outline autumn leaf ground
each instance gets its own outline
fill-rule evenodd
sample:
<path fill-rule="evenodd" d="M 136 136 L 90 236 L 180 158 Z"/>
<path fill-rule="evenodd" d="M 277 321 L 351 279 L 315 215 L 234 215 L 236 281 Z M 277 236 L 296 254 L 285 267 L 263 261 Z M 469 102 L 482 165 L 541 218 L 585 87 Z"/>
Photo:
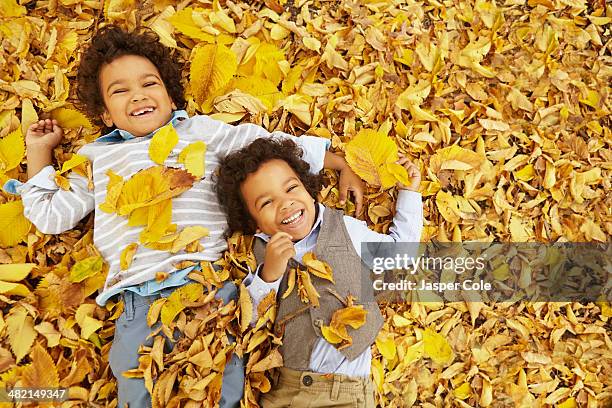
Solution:
<path fill-rule="evenodd" d="M 58 168 L 80 147 L 100 134 L 74 107 L 74 83 L 78 51 L 99 25 L 112 21 L 130 29 L 139 23 L 150 27 L 188 63 L 183 73 L 188 89 L 188 113 L 207 113 L 231 123 L 248 122 L 298 135 L 306 132 L 330 139 L 334 150 L 341 151 L 360 129 L 384 129 L 421 168 L 425 230 L 422 241 L 572 241 L 609 242 L 612 231 L 610 97 L 612 7 L 603 0 L 396 1 L 323 1 L 193 2 L 111 0 L 105 2 L 66 0 L 27 2 L 0 1 L 0 175 L 25 181 L 23 132 L 31 122 L 50 115 L 66 128 L 66 139 L 54 152 Z M 612 344 L 609 336 L 611 311 L 608 303 L 531 303 L 519 301 L 493 304 L 439 303 L 380 304 L 387 321 L 374 349 L 373 374 L 381 407 L 436 406 L 516 406 L 603 407 L 612 405 Z M 71 231 L 55 236 L 41 234 L 24 218 L 20 198 L 3 192 L 0 197 L 0 263 L 36 265 L 26 271 L 6 268 L 0 278 L 0 386 L 58 386 L 70 388 L 70 399 L 61 406 L 115 406 L 116 386 L 106 360 L 120 304 L 97 307 L 93 299 L 105 276 L 92 243 L 92 217 L 86 219 Z M 248 332 L 244 350 L 252 344 L 247 400 L 252 407 L 258 391 L 270 386 L 261 371 L 274 360 L 266 334 Z M 386 231 L 391 221 L 396 192 L 369 187 L 364 218 L 375 231 Z M 236 239 L 224 259 L 225 270 L 237 280 L 244 273 L 238 264 L 249 260 L 244 239 Z M 338 199 L 336 175 L 328 173 L 322 201 L 334 207 Z M 168 383 L 178 371 L 180 361 L 147 373 Z M 203 318 L 187 308 L 177 317 L 185 329 L 190 319 Z M 228 322 L 233 313 L 212 308 L 218 322 Z M 152 368 L 160 362 L 155 349 L 144 351 Z"/>

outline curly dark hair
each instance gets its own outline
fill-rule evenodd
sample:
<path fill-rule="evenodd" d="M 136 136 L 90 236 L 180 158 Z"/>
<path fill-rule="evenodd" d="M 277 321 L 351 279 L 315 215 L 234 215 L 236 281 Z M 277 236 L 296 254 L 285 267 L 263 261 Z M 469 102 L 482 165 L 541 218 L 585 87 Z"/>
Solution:
<path fill-rule="evenodd" d="M 257 171 L 261 165 L 271 160 L 278 159 L 285 161 L 293 170 L 304 185 L 309 194 L 316 200 L 322 185 L 322 178 L 320 174 L 312 174 L 308 163 L 302 159 L 303 151 L 290 139 L 259 138 L 243 148 L 221 159 L 215 180 L 215 188 L 219 202 L 228 219 L 229 229 L 227 236 L 238 230 L 246 234 L 254 234 L 257 227 L 246 206 L 240 190 L 241 185 L 249 175 Z"/>
<path fill-rule="evenodd" d="M 132 32 L 128 32 L 115 25 L 107 25 L 99 30 L 91 39 L 91 41 L 81 55 L 77 75 L 77 96 L 79 100 L 79 108 L 97 125 L 102 127 L 104 134 L 112 129 L 105 126 L 100 117 L 104 110 L 105 106 L 99 82 L 100 71 L 103 66 L 124 55 L 137 55 L 149 59 L 159 72 L 169 95 L 178 109 L 184 109 L 186 105 L 181 77 L 182 63 L 172 54 L 171 50 L 160 42 L 157 34 L 150 29 L 142 27 L 136 29 Z"/>

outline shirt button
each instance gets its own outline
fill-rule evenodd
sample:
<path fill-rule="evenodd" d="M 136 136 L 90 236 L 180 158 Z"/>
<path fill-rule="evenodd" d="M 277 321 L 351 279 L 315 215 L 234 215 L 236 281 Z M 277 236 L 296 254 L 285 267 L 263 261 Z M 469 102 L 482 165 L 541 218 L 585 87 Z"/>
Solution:
<path fill-rule="evenodd" d="M 309 386 L 312 385 L 313 381 L 312 377 L 309 375 L 307 375 L 303 377 L 302 381 L 305 386 Z"/>

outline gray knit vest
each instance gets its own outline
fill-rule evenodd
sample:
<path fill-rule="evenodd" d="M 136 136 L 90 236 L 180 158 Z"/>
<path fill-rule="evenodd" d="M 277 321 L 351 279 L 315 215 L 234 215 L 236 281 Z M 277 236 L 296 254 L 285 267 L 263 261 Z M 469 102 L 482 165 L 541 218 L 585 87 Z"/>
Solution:
<path fill-rule="evenodd" d="M 332 268 L 335 284 L 311 274 L 311 279 L 319 295 L 320 306 L 316 308 L 302 302 L 298 295 L 297 285 L 286 299 L 281 299 L 287 288 L 287 272 L 283 276 L 277 296 L 278 310 L 274 329 L 276 336 L 283 336 L 283 343 L 280 349 L 284 362 L 284 366 L 295 370 L 308 371 L 311 353 L 317 338 L 322 337 L 321 326 L 330 324 L 333 312 L 346 306 L 333 294 L 334 291 L 344 300 L 349 294 L 357 298 L 354 304 L 361 304 L 367 312 L 365 324 L 357 329 L 347 328 L 354 344 L 339 351 L 350 360 L 353 360 L 373 344 L 384 322 L 379 308 L 374 298 L 373 289 L 369 276 L 353 246 L 343 220 L 343 212 L 334 209 L 326 208 L 314 253 L 317 259 L 327 262 Z M 253 250 L 258 264 L 263 263 L 265 251 L 265 241 L 256 238 Z M 287 270 L 299 265 L 292 259 L 289 263 Z"/>

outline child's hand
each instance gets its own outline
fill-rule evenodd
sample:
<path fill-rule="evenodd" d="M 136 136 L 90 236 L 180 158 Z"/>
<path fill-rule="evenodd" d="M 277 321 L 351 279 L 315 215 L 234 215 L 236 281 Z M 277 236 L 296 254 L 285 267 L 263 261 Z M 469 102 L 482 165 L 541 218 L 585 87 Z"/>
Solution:
<path fill-rule="evenodd" d="M 44 120 L 40 120 L 27 128 L 25 139 L 25 143 L 28 148 L 44 148 L 51 150 L 57 146 L 61 141 L 63 136 L 63 129 L 58 125 L 56 120 L 46 119 Z"/>
<path fill-rule="evenodd" d="M 355 203 L 355 215 L 361 214 L 364 191 L 364 184 L 360 177 L 355 174 L 347 163 L 340 172 L 339 181 L 339 204 L 344 205 L 348 196 L 348 192 L 349 190 L 353 192 Z"/>
<path fill-rule="evenodd" d="M 265 282 L 272 282 L 277 280 L 283 276 L 286 270 L 289 261 L 296 253 L 292 240 L 292 238 L 288 233 L 282 232 L 278 232 L 272 236 L 266 247 L 264 263 L 260 276 Z"/>
<path fill-rule="evenodd" d="M 416 165 L 409 161 L 408 157 L 401 157 L 397 163 L 403 166 L 407 170 L 408 176 L 410 180 L 410 185 L 405 186 L 401 183 L 398 183 L 398 188 L 418 192 L 421 180 L 421 174 L 419 169 Z"/>

